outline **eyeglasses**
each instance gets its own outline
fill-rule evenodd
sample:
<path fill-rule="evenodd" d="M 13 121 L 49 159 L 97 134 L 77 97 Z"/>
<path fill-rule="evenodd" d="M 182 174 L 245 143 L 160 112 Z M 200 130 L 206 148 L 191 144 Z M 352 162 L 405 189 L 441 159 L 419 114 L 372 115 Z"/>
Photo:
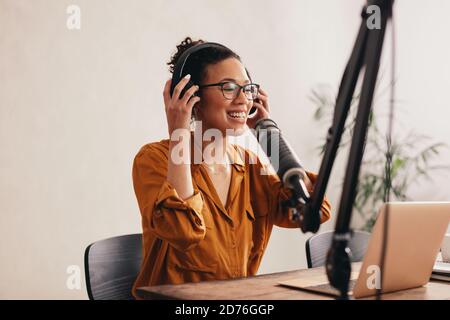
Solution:
<path fill-rule="evenodd" d="M 215 86 L 220 86 L 224 98 L 228 100 L 233 100 L 239 96 L 241 89 L 244 93 L 245 97 L 249 100 L 254 100 L 257 98 L 259 90 L 259 85 L 252 83 L 241 86 L 233 82 L 223 82 L 219 83 L 204 85 L 200 85 L 199 88 L 203 88 Z"/>

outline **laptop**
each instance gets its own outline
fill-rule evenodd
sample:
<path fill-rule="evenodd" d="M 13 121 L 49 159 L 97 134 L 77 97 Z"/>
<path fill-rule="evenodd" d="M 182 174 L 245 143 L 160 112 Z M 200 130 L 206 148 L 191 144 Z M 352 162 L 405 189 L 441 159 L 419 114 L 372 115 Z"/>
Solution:
<path fill-rule="evenodd" d="M 391 292 L 423 286 L 429 281 L 438 252 L 450 221 L 450 202 L 391 202 L 389 208 L 387 246 L 385 260 L 383 281 L 381 288 L 383 293 Z M 352 272 L 351 277 L 349 294 L 356 298 L 368 297 L 376 294 L 377 286 L 379 287 L 379 276 L 377 284 L 376 277 L 381 255 L 384 219 L 386 218 L 386 203 L 380 209 L 379 214 L 371 235 L 365 256 L 358 272 Z M 338 291 L 329 284 L 324 268 L 323 276 L 305 279 L 293 279 L 278 283 L 285 286 L 334 296 L 338 295 Z"/>

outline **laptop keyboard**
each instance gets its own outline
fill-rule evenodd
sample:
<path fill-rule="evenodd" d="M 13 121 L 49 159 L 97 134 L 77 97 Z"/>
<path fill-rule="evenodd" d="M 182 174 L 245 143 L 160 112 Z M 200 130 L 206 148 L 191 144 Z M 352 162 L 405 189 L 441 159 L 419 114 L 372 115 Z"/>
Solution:
<path fill-rule="evenodd" d="M 311 286 L 306 287 L 305 289 L 322 293 L 325 293 L 331 295 L 335 295 L 339 294 L 338 290 L 332 286 L 328 283 L 324 283 L 326 284 L 323 284 Z M 352 292 L 356 283 L 356 279 L 349 281 L 349 292 Z"/>

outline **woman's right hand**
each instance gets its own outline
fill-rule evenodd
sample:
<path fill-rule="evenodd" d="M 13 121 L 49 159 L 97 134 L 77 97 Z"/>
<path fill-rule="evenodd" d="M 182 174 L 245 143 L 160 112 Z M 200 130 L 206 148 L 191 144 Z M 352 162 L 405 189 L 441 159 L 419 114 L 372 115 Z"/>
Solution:
<path fill-rule="evenodd" d="M 165 85 L 163 94 L 168 125 L 169 134 L 170 138 L 174 130 L 179 129 L 190 129 L 191 116 L 193 107 L 200 99 L 200 97 L 192 95 L 200 88 L 196 85 L 192 86 L 189 90 L 187 90 L 181 99 L 179 98 L 180 94 L 190 78 L 190 76 L 186 76 L 175 86 L 172 97 L 170 95 L 171 79 L 168 80 Z"/>

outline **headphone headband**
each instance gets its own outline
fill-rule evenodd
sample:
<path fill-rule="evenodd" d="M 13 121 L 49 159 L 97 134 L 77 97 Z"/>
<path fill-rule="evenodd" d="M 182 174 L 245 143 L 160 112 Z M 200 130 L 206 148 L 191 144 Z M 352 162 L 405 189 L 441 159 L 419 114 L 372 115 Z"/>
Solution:
<path fill-rule="evenodd" d="M 195 45 L 187 49 L 179 58 L 174 68 L 171 85 L 170 92 L 171 97 L 175 86 L 179 83 L 182 78 L 185 65 L 189 57 L 193 54 L 203 49 L 208 48 L 222 48 L 230 50 L 230 49 L 223 45 L 218 43 L 210 42 L 207 42 Z M 184 94 L 184 92 L 190 88 L 193 84 L 192 80 L 189 80 L 188 84 L 184 88 L 180 97 Z"/>

